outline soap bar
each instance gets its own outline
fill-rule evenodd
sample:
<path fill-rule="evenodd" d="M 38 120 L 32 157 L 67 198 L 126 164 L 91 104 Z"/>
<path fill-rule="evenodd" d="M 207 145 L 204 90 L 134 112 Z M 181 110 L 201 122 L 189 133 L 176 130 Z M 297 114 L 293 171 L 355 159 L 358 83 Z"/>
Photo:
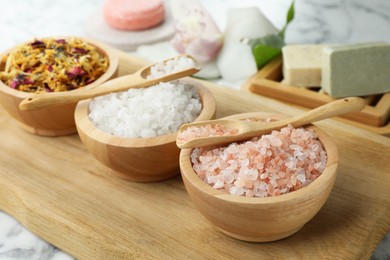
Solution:
<path fill-rule="evenodd" d="M 103 5 L 103 11 L 104 17 L 108 25 L 116 29 L 128 31 L 134 31 L 143 30 L 154 27 L 162 23 L 164 19 L 165 15 L 165 11 L 164 2 L 161 0 L 150 0 L 146 1 L 142 0 L 106 0 Z"/>
<path fill-rule="evenodd" d="M 330 46 L 323 49 L 322 62 L 322 87 L 325 92 L 334 97 L 339 98 L 349 96 L 363 96 L 389 92 L 390 90 L 390 44 L 380 43 L 364 43 L 360 44 Z"/>
<path fill-rule="evenodd" d="M 283 82 L 290 85 L 300 87 L 307 87 L 320 86 L 321 82 L 321 61 L 322 49 L 328 45 L 287 45 L 282 48 L 283 60 L 283 74 L 284 78 Z"/>

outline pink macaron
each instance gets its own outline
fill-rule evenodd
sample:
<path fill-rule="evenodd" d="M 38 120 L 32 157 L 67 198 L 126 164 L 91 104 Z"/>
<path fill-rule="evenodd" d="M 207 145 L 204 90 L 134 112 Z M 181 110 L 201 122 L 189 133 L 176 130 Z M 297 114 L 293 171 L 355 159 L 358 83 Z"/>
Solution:
<path fill-rule="evenodd" d="M 124 30 L 132 31 L 143 30 L 154 27 L 162 23 L 165 17 L 165 9 L 164 5 L 163 0 L 105 0 L 103 7 L 103 12 L 105 20 L 109 26 L 117 29 Z"/>

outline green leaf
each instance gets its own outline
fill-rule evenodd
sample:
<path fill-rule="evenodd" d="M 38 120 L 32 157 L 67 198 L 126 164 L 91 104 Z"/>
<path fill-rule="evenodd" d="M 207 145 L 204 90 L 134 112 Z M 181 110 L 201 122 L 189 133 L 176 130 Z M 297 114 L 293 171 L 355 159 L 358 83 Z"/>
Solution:
<path fill-rule="evenodd" d="M 250 39 L 248 43 L 248 44 L 254 48 L 258 45 L 266 45 L 277 48 L 282 48 L 285 44 L 283 38 L 278 35 L 274 34 L 271 34 L 260 38 Z"/>
<path fill-rule="evenodd" d="M 294 6 L 294 2 L 293 0 L 292 4 L 291 4 L 287 14 L 287 18 L 286 23 L 288 24 L 293 20 L 295 15 Z"/>
<path fill-rule="evenodd" d="M 271 60 L 281 53 L 281 48 L 285 45 L 284 41 L 279 35 L 273 34 L 274 35 L 269 35 L 261 38 L 251 39 L 248 43 L 252 46 L 252 50 L 257 66 L 257 68 L 261 68 Z"/>
<path fill-rule="evenodd" d="M 285 32 L 289 23 L 293 20 L 295 15 L 294 0 L 293 0 L 289 8 L 286 19 L 286 23 L 282 29 L 279 33 L 280 36 L 284 39 Z"/>
<path fill-rule="evenodd" d="M 247 43 L 252 47 L 252 51 L 258 68 L 259 69 L 281 53 L 281 48 L 285 45 L 284 38 L 285 31 L 289 23 L 293 20 L 295 15 L 294 6 L 294 0 L 293 0 L 289 8 L 286 19 L 286 23 L 282 30 L 277 34 L 268 35 L 264 37 L 252 39 L 244 39 L 246 43 Z"/>
<path fill-rule="evenodd" d="M 281 53 L 281 48 L 277 48 L 265 45 L 257 45 L 253 50 L 253 55 L 254 55 L 257 66 L 257 68 L 261 68 L 262 67 L 270 61 Z"/>

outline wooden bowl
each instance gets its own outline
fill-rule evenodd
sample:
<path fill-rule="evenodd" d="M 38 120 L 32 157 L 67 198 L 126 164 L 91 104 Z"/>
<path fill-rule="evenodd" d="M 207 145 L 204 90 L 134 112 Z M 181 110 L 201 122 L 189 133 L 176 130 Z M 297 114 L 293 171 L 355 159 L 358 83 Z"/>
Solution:
<path fill-rule="evenodd" d="M 89 112 L 88 106 L 90 99 L 79 102 L 75 111 L 75 119 L 78 132 L 83 143 L 91 154 L 99 161 L 106 166 L 114 170 L 112 173 L 124 179 L 136 182 L 155 182 L 170 178 L 179 175 L 179 155 L 180 151 L 176 145 L 176 140 L 177 132 L 152 138 L 125 138 L 111 135 L 98 129 L 90 120 L 88 116 Z M 181 79 L 190 83 L 198 89 L 202 104 L 202 111 L 195 121 L 208 120 L 213 118 L 215 114 L 216 106 L 214 98 L 207 88 L 196 81 L 189 79 Z"/>
<path fill-rule="evenodd" d="M 321 176 L 308 185 L 296 191 L 278 196 L 261 198 L 238 196 L 232 195 L 222 190 L 218 190 L 209 185 L 201 180 L 194 171 L 190 159 L 191 149 L 185 149 L 181 151 L 180 158 L 180 168 L 182 177 L 188 194 L 198 210 L 212 223 L 224 233 L 232 237 L 242 240 L 256 242 L 264 242 L 278 240 L 289 236 L 300 230 L 306 223 L 312 219 L 325 203 L 333 187 L 336 177 L 336 171 L 338 164 L 338 154 L 336 146 L 328 135 L 317 127 L 312 125 L 307 128 L 314 130 L 327 153 L 328 157 L 326 167 Z M 238 119 L 257 117 L 263 119 L 267 118 L 280 119 L 284 116 L 266 113 L 247 113 L 236 115 L 231 117 Z"/>
<path fill-rule="evenodd" d="M 26 98 L 31 97 L 36 94 L 16 90 L 12 88 L 0 81 L 0 102 L 4 108 L 13 118 L 17 120 L 24 129 L 34 134 L 45 136 L 56 136 L 72 134 L 77 132 L 74 119 L 74 112 L 77 102 L 62 105 L 54 106 L 42 109 L 29 111 L 27 110 L 23 111 L 19 109 L 20 102 Z M 83 87 L 87 89 L 93 88 L 102 83 L 116 76 L 118 68 L 119 60 L 116 56 L 111 53 L 110 49 L 107 45 L 78 37 L 82 39 L 86 42 L 96 47 L 101 54 L 108 56 L 109 62 L 109 66 L 106 72 L 98 79 L 92 83 Z M 79 91 L 81 88 L 71 91 Z M 65 39 L 70 37 L 64 37 Z"/>

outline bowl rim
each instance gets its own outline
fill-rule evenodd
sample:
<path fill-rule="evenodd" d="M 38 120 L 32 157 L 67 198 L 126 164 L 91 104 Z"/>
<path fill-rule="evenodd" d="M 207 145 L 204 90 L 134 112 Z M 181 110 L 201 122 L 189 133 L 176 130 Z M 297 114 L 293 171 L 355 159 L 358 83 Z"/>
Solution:
<path fill-rule="evenodd" d="M 104 74 L 103 74 L 97 79 L 93 82 L 80 88 L 69 91 L 79 91 L 83 89 L 91 89 L 96 87 L 113 77 L 116 74 L 119 67 L 119 59 L 113 52 L 111 47 L 104 43 L 89 39 L 84 37 L 76 36 L 54 36 L 52 37 L 40 37 L 35 39 L 66 39 L 75 38 L 80 39 L 96 47 L 99 52 L 108 57 L 109 65 L 107 69 Z M 14 89 L 10 87 L 2 81 L 0 79 L 0 91 L 19 98 L 22 99 L 28 98 L 37 94 L 35 93 L 26 92 Z M 0 62 L 3 57 L 9 54 L 12 50 L 16 48 L 22 44 L 25 44 L 32 41 L 31 40 L 19 44 L 7 50 L 0 54 Z"/>
<path fill-rule="evenodd" d="M 89 111 L 88 107 L 89 103 L 93 99 L 89 99 L 78 102 L 75 111 L 75 120 L 78 131 L 82 131 L 91 138 L 101 143 L 118 147 L 131 148 L 142 148 L 168 144 L 173 142 L 176 147 L 176 138 L 178 131 L 171 133 L 155 137 L 143 138 L 133 138 L 117 136 L 110 134 L 99 129 L 92 123 L 88 116 Z M 215 116 L 216 108 L 216 103 L 214 97 L 207 87 L 206 87 L 198 81 L 187 77 L 178 80 L 191 84 L 197 88 L 202 104 L 202 109 L 195 121 L 209 120 Z"/>
<path fill-rule="evenodd" d="M 199 178 L 193 169 L 190 158 L 190 154 L 193 149 L 182 149 L 179 157 L 180 169 L 182 177 L 187 179 L 195 188 L 206 195 L 214 197 L 215 199 L 239 204 L 254 205 L 264 205 L 284 203 L 296 200 L 308 200 L 314 196 L 320 190 L 325 190 L 326 187 L 321 184 L 332 182 L 331 181 L 336 178 L 339 159 L 337 148 L 331 137 L 327 133 L 317 126 L 311 124 L 304 127 L 313 130 L 323 145 L 324 148 L 327 153 L 327 161 L 326 166 L 323 172 L 316 180 L 304 187 L 298 190 L 277 196 L 265 197 L 254 197 L 238 196 L 230 194 L 223 190 L 217 190 Z M 286 116 L 278 113 L 258 112 L 250 112 L 224 117 L 227 118 L 241 119 L 248 118 L 264 118 L 263 115 L 269 117 L 277 117 L 277 119 L 285 118 Z"/>

